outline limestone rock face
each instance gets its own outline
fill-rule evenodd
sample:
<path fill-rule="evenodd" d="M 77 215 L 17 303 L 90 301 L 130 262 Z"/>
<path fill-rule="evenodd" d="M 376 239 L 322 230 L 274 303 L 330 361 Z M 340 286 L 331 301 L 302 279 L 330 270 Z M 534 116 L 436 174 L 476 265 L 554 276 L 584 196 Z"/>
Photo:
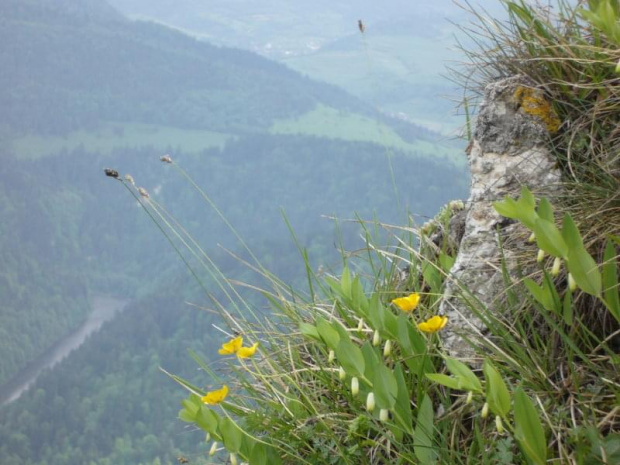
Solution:
<path fill-rule="evenodd" d="M 503 244 L 503 251 L 509 270 L 514 268 L 517 243 L 524 243 L 529 234 L 522 226 L 499 215 L 492 206 L 492 202 L 500 200 L 506 195 L 517 197 L 523 184 L 536 194 L 553 198 L 560 188 L 560 172 L 555 165 L 555 159 L 547 148 L 551 131 L 557 130 L 559 122 L 541 93 L 522 77 L 513 77 L 489 84 L 485 91 L 477 122 L 474 138 L 469 150 L 468 159 L 471 172 L 471 192 L 466 207 L 465 227 L 455 263 L 450 272 L 439 311 L 449 317 L 449 323 L 443 333 L 444 347 L 454 356 L 461 358 L 472 358 L 473 350 L 463 337 L 474 341 L 485 329 L 484 324 L 472 313 L 472 308 L 498 310 L 502 301 L 504 288 L 501 268 L 499 243 Z"/>

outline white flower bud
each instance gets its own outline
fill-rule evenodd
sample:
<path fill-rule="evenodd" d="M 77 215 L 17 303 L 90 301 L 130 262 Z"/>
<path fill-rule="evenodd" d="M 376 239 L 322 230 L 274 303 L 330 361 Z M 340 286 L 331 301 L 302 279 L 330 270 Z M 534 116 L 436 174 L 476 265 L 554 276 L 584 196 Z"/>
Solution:
<path fill-rule="evenodd" d="M 551 271 L 551 275 L 555 277 L 556 276 L 559 274 L 561 265 L 561 258 L 557 257 L 556 257 L 554 261 L 553 266 Z"/>
<path fill-rule="evenodd" d="M 357 331 L 359 332 L 363 330 L 364 326 L 364 322 L 363 318 L 360 318 L 358 324 Z"/>
<path fill-rule="evenodd" d="M 545 254 L 545 252 L 541 249 L 539 249 L 536 261 L 539 263 L 540 263 L 544 260 Z"/>
<path fill-rule="evenodd" d="M 209 442 L 211 438 L 211 434 L 207 432 L 206 434 L 205 441 L 205 442 Z"/>
<path fill-rule="evenodd" d="M 572 293 L 573 292 L 577 289 L 577 284 L 573 277 L 571 273 L 568 273 L 568 281 L 569 289 Z"/>
<path fill-rule="evenodd" d="M 495 418 L 495 422 L 497 430 L 499 434 L 503 434 L 504 430 L 501 418 L 498 414 Z"/>
<path fill-rule="evenodd" d="M 235 453 L 231 453 L 230 456 L 230 461 L 231 465 L 238 465 L 237 457 Z"/>
<path fill-rule="evenodd" d="M 330 350 L 329 352 L 328 359 L 328 363 L 332 363 L 333 362 L 335 358 L 335 354 L 334 350 Z"/>
<path fill-rule="evenodd" d="M 532 232 L 528 239 L 529 244 L 530 243 L 532 243 L 536 240 L 536 236 L 534 232 Z"/>
<path fill-rule="evenodd" d="M 371 392 L 369 394 L 368 392 L 366 403 L 366 409 L 368 412 L 372 412 L 374 410 L 375 406 L 375 399 L 374 394 L 375 393 Z"/>
<path fill-rule="evenodd" d="M 389 410 L 387 409 L 381 409 L 379 415 L 380 421 L 384 422 L 388 421 L 389 417 Z"/>
<path fill-rule="evenodd" d="M 358 395 L 359 391 L 359 381 L 357 377 L 353 377 L 351 381 L 351 391 L 353 396 L 354 396 Z"/>
<path fill-rule="evenodd" d="M 378 330 L 375 330 L 373 337 L 372 343 L 375 347 L 379 345 L 381 341 L 381 339 L 380 334 Z"/>
<path fill-rule="evenodd" d="M 488 403 L 485 402 L 482 409 L 481 414 L 481 418 L 485 419 L 488 415 L 489 410 L 489 406 Z"/>
<path fill-rule="evenodd" d="M 387 340 L 384 346 L 384 350 L 383 353 L 384 357 L 388 357 L 391 353 L 392 344 L 391 340 Z"/>
<path fill-rule="evenodd" d="M 466 405 L 472 404 L 471 403 L 473 399 L 473 391 L 469 391 L 466 400 Z"/>
<path fill-rule="evenodd" d="M 217 442 L 214 441 L 209 451 L 209 456 L 214 456 L 217 451 Z"/>
<path fill-rule="evenodd" d="M 346 373 L 342 366 L 340 366 L 339 369 L 339 379 L 342 381 L 344 381 L 346 377 Z"/>

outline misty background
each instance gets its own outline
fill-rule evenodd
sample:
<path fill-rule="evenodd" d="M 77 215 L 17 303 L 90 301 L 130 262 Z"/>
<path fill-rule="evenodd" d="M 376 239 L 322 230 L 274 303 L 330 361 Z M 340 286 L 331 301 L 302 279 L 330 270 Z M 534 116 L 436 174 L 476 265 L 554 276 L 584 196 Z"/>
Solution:
<path fill-rule="evenodd" d="M 0 463 L 4 464 L 169 464 L 186 455 L 193 463 L 208 463 L 202 434 L 187 429 L 176 417 L 184 392 L 159 370 L 161 366 L 206 387 L 211 382 L 186 352 L 190 348 L 208 360 L 225 337 L 212 325 L 220 323 L 204 290 L 218 296 L 216 286 L 205 277 L 201 288 L 127 188 L 102 173 L 108 167 L 130 175 L 185 226 L 228 277 L 245 282 L 256 282 L 255 274 L 233 256 L 248 257 L 235 235 L 175 168 L 159 161 L 167 153 L 200 185 L 265 266 L 288 283 L 303 288 L 304 263 L 282 216 L 290 222 L 300 246 L 308 250 L 312 268 L 340 273 L 339 247 L 359 248 L 361 225 L 345 220 L 358 218 L 398 225 L 425 221 L 449 200 L 466 197 L 469 186 L 463 141 L 457 137 L 464 122 L 453 110 L 463 91 L 446 77 L 446 62 L 460 60 L 454 37 L 469 15 L 450 1 L 341 1 L 227 0 L 0 0 L 0 402 Z M 86 341 L 61 361 L 56 355 L 79 335 Z M 502 8 L 497 1 L 477 2 L 496 15 Z M 268 313 L 268 305 L 257 296 L 250 297 L 259 312 Z M 214 371 L 226 368 L 213 362 Z"/>

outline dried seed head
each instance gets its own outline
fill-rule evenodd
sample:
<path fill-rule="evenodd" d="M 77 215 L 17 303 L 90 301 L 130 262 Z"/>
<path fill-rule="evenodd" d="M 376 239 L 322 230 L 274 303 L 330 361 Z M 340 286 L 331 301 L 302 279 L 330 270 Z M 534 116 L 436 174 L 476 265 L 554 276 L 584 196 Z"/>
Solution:
<path fill-rule="evenodd" d="M 135 182 L 133 177 L 129 174 L 126 174 L 124 178 L 125 178 L 126 182 L 128 182 L 130 184 L 135 186 Z"/>
<path fill-rule="evenodd" d="M 117 179 L 119 178 L 119 175 L 118 171 L 111 169 L 107 168 L 103 170 L 106 176 L 111 177 Z"/>
<path fill-rule="evenodd" d="M 143 187 L 139 187 L 138 190 L 139 194 L 143 197 L 145 198 L 149 198 L 149 193 Z"/>
<path fill-rule="evenodd" d="M 172 163 L 172 159 L 171 159 L 170 155 L 166 154 L 161 157 L 160 158 L 161 161 L 165 163 Z"/>

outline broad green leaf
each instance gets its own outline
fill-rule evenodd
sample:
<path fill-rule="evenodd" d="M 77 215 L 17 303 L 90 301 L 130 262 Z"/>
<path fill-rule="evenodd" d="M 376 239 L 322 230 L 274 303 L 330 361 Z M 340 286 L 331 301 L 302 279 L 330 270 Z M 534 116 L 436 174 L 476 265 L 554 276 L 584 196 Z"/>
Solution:
<path fill-rule="evenodd" d="M 502 201 L 493 203 L 493 206 L 498 213 L 503 216 L 508 218 L 517 219 L 518 215 L 518 211 L 519 207 L 516 201 L 508 197 L 504 197 L 506 198 Z"/>
<path fill-rule="evenodd" d="M 426 374 L 425 376 L 432 381 L 455 390 L 459 390 L 463 389 L 460 382 L 457 378 L 453 377 L 443 374 L 438 374 L 435 373 L 431 374 Z"/>
<path fill-rule="evenodd" d="M 352 291 L 352 286 L 351 275 L 349 270 L 348 267 L 345 267 L 342 274 L 340 283 L 341 285 L 342 293 L 343 293 L 345 297 L 351 298 L 352 296 L 351 289 Z"/>
<path fill-rule="evenodd" d="M 604 253 L 604 262 L 602 266 L 602 281 L 605 303 L 612 314 L 619 322 L 620 320 L 620 299 L 618 285 L 618 267 L 616 255 L 616 249 L 612 243 L 613 242 L 608 241 Z"/>
<path fill-rule="evenodd" d="M 442 279 L 440 271 L 437 269 L 435 264 L 429 261 L 425 261 L 422 267 L 422 274 L 426 283 L 430 286 L 432 293 L 439 293 L 441 289 L 442 283 Z"/>
<path fill-rule="evenodd" d="M 345 297 L 344 292 L 343 294 L 342 287 L 340 281 L 330 276 L 325 276 L 323 279 L 337 295 L 341 297 Z"/>
<path fill-rule="evenodd" d="M 180 419 L 185 422 L 194 423 L 196 419 L 196 415 L 195 412 L 191 412 L 184 408 L 180 410 L 178 415 L 179 419 Z"/>
<path fill-rule="evenodd" d="M 519 203 L 521 206 L 533 210 L 536 205 L 536 201 L 533 195 L 526 185 L 521 186 Z"/>
<path fill-rule="evenodd" d="M 367 317 L 369 304 L 368 300 L 364 292 L 359 276 L 356 276 L 352 284 L 352 300 L 353 306 L 352 310 L 354 310 L 357 314 L 359 316 Z"/>
<path fill-rule="evenodd" d="M 256 442 L 252 448 L 250 455 L 249 462 L 252 465 L 269 465 L 266 446 L 262 443 Z"/>
<path fill-rule="evenodd" d="M 398 339 L 398 320 L 396 316 L 390 311 L 386 311 L 384 314 L 384 327 L 387 337 L 394 340 Z"/>
<path fill-rule="evenodd" d="M 510 410 L 510 395 L 506 385 L 498 372 L 488 359 L 485 359 L 483 366 L 483 370 L 486 381 L 486 399 L 492 412 L 504 418 L 506 418 Z"/>
<path fill-rule="evenodd" d="M 578 287 L 588 294 L 596 296 L 600 296 L 602 291 L 602 278 L 595 261 L 584 248 L 570 250 L 566 261 L 569 272 L 571 273 Z"/>
<path fill-rule="evenodd" d="M 479 379 L 471 369 L 465 364 L 451 357 L 445 357 L 446 366 L 451 373 L 459 380 L 460 388 L 465 390 L 478 392 L 482 393 L 483 392 L 481 383 Z"/>
<path fill-rule="evenodd" d="M 199 412 L 196 416 L 196 424 L 203 430 L 212 434 L 217 434 L 218 425 L 219 421 L 219 416 L 211 409 L 204 405 L 202 405 Z"/>
<path fill-rule="evenodd" d="M 539 205 L 537 212 L 539 217 L 546 220 L 550 222 L 554 222 L 554 211 L 552 206 L 546 198 L 542 198 Z"/>
<path fill-rule="evenodd" d="M 241 447 L 243 435 L 242 431 L 239 428 L 230 418 L 226 417 L 220 420 L 219 429 L 222 440 L 227 450 L 231 453 L 238 453 Z"/>
<path fill-rule="evenodd" d="M 418 409 L 418 413 L 416 425 L 414 432 L 414 451 L 415 455 L 422 464 L 431 464 L 436 463 L 437 458 L 437 454 L 434 448 L 433 442 L 434 432 L 434 415 L 432 403 L 429 396 L 425 395 L 420 404 Z"/>
<path fill-rule="evenodd" d="M 336 356 L 339 362 L 347 373 L 351 376 L 361 376 L 364 374 L 365 366 L 365 361 L 361 349 L 353 343 L 349 341 L 341 340 L 335 350 Z"/>
<path fill-rule="evenodd" d="M 373 391 L 375 395 L 377 406 L 382 409 L 392 409 L 395 404 L 398 391 L 398 387 L 394 372 L 381 363 L 374 367 L 374 375 L 372 379 L 373 387 Z"/>
<path fill-rule="evenodd" d="M 539 285 L 534 281 L 530 278 L 524 278 L 523 282 L 530 293 L 534 298 L 538 302 L 548 311 L 553 311 L 553 301 L 548 291 L 545 287 Z"/>
<path fill-rule="evenodd" d="M 183 400 L 182 403 L 183 407 L 190 413 L 195 415 L 198 411 L 199 410 L 202 403 L 200 397 L 194 394 L 190 394 L 189 398 Z"/>
<path fill-rule="evenodd" d="M 384 325 L 385 313 L 386 311 L 381 302 L 379 294 L 375 292 L 372 296 L 369 303 L 368 318 L 374 330 L 379 330 L 381 333 L 384 329 Z"/>
<path fill-rule="evenodd" d="M 538 218 L 535 222 L 533 230 L 536 236 L 538 247 L 554 257 L 567 258 L 568 248 L 560 232 L 553 222 L 540 218 Z"/>
<path fill-rule="evenodd" d="M 396 422 L 410 435 L 414 434 L 412 422 L 411 401 L 411 391 L 407 385 L 402 368 L 400 363 L 395 366 L 394 372 L 398 388 L 396 403 L 394 407 L 394 414 Z"/>
<path fill-rule="evenodd" d="M 439 258 L 439 262 L 443 271 L 447 273 L 449 272 L 454 264 L 456 257 L 443 253 L 445 252 L 440 252 Z"/>
<path fill-rule="evenodd" d="M 547 449 L 545 433 L 537 412 L 532 402 L 520 387 L 515 391 L 514 398 L 514 407 L 515 437 L 523 451 L 535 464 L 542 465 L 546 463 Z"/>
<path fill-rule="evenodd" d="M 398 329 L 397 340 L 400 348 L 403 354 L 408 357 L 412 356 L 413 352 L 411 346 L 411 342 L 409 334 L 409 327 L 411 323 L 407 315 L 401 314 L 398 318 Z"/>
<path fill-rule="evenodd" d="M 298 325 L 300 332 L 305 336 L 318 341 L 321 341 L 321 338 L 317 329 L 314 325 L 308 323 L 302 322 Z"/>
<path fill-rule="evenodd" d="M 374 347 L 368 342 L 363 344 L 361 350 L 364 358 L 365 364 L 365 374 L 366 378 L 372 380 L 374 375 L 374 368 L 383 362 L 378 354 L 379 349 Z"/>
<path fill-rule="evenodd" d="M 571 216 L 566 214 L 563 219 L 562 232 L 562 236 L 566 243 L 569 249 L 579 249 L 583 248 L 583 241 L 581 236 Z"/>
<path fill-rule="evenodd" d="M 317 319 L 316 328 L 318 333 L 320 337 L 323 341 L 330 349 L 335 350 L 338 345 L 340 341 L 340 336 L 338 331 L 328 322 L 323 318 L 319 316 Z"/>

